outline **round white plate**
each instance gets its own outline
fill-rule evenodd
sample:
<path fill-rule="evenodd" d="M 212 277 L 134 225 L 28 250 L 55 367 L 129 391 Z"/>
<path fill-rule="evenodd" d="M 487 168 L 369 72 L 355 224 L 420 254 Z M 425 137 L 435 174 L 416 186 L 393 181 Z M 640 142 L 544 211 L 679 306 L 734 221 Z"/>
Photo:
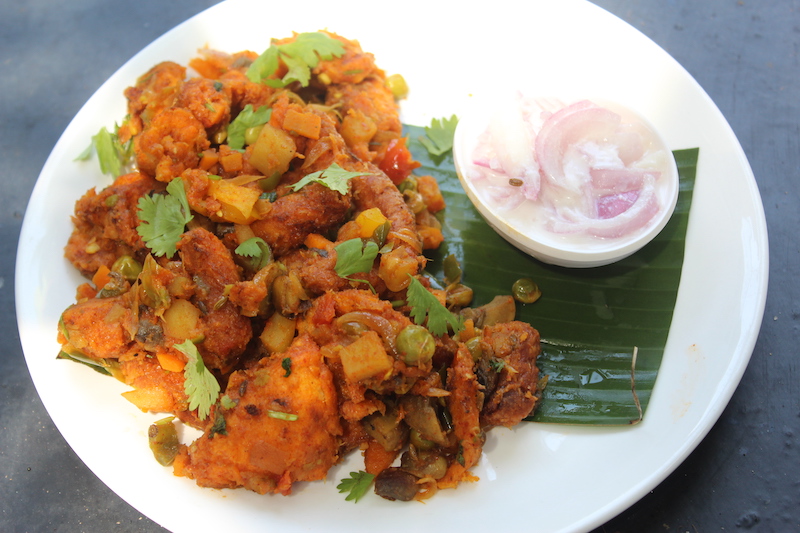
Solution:
<path fill-rule="evenodd" d="M 477 11 L 414 0 L 391 7 L 390 16 L 380 14 L 374 3 L 354 4 L 312 1 L 299 5 L 283 2 L 229 2 L 213 7 L 167 33 L 130 60 L 101 87 L 69 125 L 44 166 L 33 193 L 22 228 L 16 271 L 17 316 L 24 352 L 35 385 L 54 422 L 77 454 L 108 486 L 137 509 L 172 531 L 301 531 L 501 531 L 576 532 L 590 530 L 627 508 L 666 477 L 696 446 L 717 419 L 733 393 L 751 355 L 763 313 L 767 286 L 768 254 L 766 223 L 754 178 L 739 143 L 718 109 L 690 75 L 658 46 L 620 20 L 584 0 L 526 1 L 523 13 L 514 2 L 490 2 Z M 330 472 L 328 481 L 298 485 L 291 497 L 261 496 L 244 490 L 205 490 L 157 465 L 147 447 L 146 429 L 155 417 L 141 413 L 119 395 L 127 388 L 80 365 L 54 359 L 59 349 L 55 339 L 59 314 L 74 301 L 75 288 L 82 280 L 63 257 L 62 248 L 71 231 L 70 217 L 76 200 L 90 187 L 103 188 L 110 180 L 99 173 L 96 161 L 73 162 L 101 126 L 111 127 L 126 115 L 123 90 L 158 61 L 173 60 L 184 64 L 204 45 L 227 51 L 266 49 L 270 38 L 325 28 L 359 41 L 388 73 L 403 73 L 412 90 L 403 105 L 403 122 L 420 125 L 458 112 L 467 101 L 491 85 L 535 80 L 554 89 L 587 86 L 596 94 L 644 111 L 674 149 L 700 146 L 700 159 L 688 234 L 684 268 L 672 326 L 657 383 L 644 421 L 636 427 L 604 428 L 523 424 L 512 430 L 492 430 L 481 463 L 473 470 L 482 480 L 440 493 L 426 503 L 392 503 L 370 494 L 355 505 L 335 490 L 339 479 L 363 466 L 357 453 Z"/>

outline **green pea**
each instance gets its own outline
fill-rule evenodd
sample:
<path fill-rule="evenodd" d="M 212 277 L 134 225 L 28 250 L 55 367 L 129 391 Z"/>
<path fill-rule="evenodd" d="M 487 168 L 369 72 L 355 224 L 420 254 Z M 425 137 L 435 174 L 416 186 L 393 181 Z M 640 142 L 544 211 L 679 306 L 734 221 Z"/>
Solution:
<path fill-rule="evenodd" d="M 422 196 L 419 192 L 409 189 L 405 191 L 404 190 L 403 195 L 405 202 L 411 210 L 415 215 L 421 212 L 427 208 L 425 204 L 424 200 Z"/>
<path fill-rule="evenodd" d="M 386 78 L 386 85 L 391 91 L 395 99 L 400 99 L 404 98 L 408 95 L 409 89 L 408 85 L 403 76 L 399 74 L 392 74 Z"/>
<path fill-rule="evenodd" d="M 248 145 L 254 144 L 258 138 L 263 128 L 263 124 L 258 126 L 250 127 L 245 130 L 245 144 Z"/>
<path fill-rule="evenodd" d="M 521 278 L 514 282 L 512 286 L 512 296 L 518 301 L 526 304 L 533 303 L 539 299 L 542 294 L 540 289 L 537 284 L 528 278 Z"/>
<path fill-rule="evenodd" d="M 417 181 L 414 176 L 410 176 L 405 179 L 399 184 L 397 186 L 398 190 L 402 193 L 408 190 L 417 191 Z"/>
<path fill-rule="evenodd" d="M 119 274 L 128 281 L 135 281 L 138 277 L 142 270 L 142 265 L 132 257 L 127 255 L 123 255 L 114 262 L 112 266 L 111 271 Z"/>
<path fill-rule="evenodd" d="M 398 351 L 406 364 L 414 366 L 419 366 L 428 362 L 432 359 L 435 349 L 435 341 L 431 333 L 425 328 L 421 326 L 412 324 L 401 330 L 396 339 L 396 346 Z"/>

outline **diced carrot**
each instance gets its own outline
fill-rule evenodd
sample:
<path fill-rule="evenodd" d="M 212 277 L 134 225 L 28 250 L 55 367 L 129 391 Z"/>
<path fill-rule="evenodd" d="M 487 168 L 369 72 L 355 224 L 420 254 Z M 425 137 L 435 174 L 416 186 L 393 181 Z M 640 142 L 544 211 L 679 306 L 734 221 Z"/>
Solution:
<path fill-rule="evenodd" d="M 464 342 L 476 336 L 476 332 L 473 319 L 470 318 L 465 320 L 463 324 L 464 328 L 459 334 L 459 341 Z"/>
<path fill-rule="evenodd" d="M 367 473 L 376 475 L 392 465 L 397 456 L 398 451 L 387 451 L 377 441 L 371 440 L 364 452 L 365 469 Z"/>
<path fill-rule="evenodd" d="M 237 151 L 230 151 L 224 154 L 220 154 L 219 161 L 223 168 L 226 172 L 233 173 L 241 171 L 243 167 L 243 160 L 242 153 Z"/>
<path fill-rule="evenodd" d="M 87 283 L 83 283 L 77 287 L 76 292 L 76 301 L 79 302 L 90 299 L 94 298 L 97 294 L 98 291 L 91 284 Z"/>
<path fill-rule="evenodd" d="M 97 289 L 102 289 L 105 285 L 111 281 L 110 273 L 110 269 L 105 265 L 101 265 L 96 272 L 92 278 L 92 282 Z"/>
<path fill-rule="evenodd" d="M 172 372 L 183 372 L 186 362 L 177 354 L 170 351 L 158 351 L 156 354 L 159 363 L 163 369 Z"/>
<path fill-rule="evenodd" d="M 215 165 L 219 162 L 219 154 L 214 150 L 209 150 L 202 151 L 202 156 L 199 163 L 199 168 L 203 170 L 208 171 Z"/>
<path fill-rule="evenodd" d="M 328 250 L 332 248 L 333 244 L 330 240 L 323 236 L 319 234 L 315 233 L 310 233 L 306 238 L 304 242 L 305 246 L 308 248 L 323 250 Z"/>
<path fill-rule="evenodd" d="M 158 412 L 170 412 L 174 407 L 174 401 L 168 392 L 164 389 L 157 387 L 152 387 L 148 388 L 139 388 L 122 393 L 122 396 L 143 411 Z"/>
<path fill-rule="evenodd" d="M 283 122 L 283 129 L 290 132 L 294 132 L 302 136 L 313 139 L 319 139 L 321 128 L 321 117 L 312 113 L 300 112 L 294 109 L 288 109 Z"/>
<path fill-rule="evenodd" d="M 417 190 L 423 198 L 425 204 L 430 212 L 435 213 L 445 208 L 445 201 L 435 178 L 429 175 L 424 175 L 422 176 L 417 176 Z"/>
<path fill-rule="evenodd" d="M 422 239 L 423 245 L 423 249 L 437 249 L 444 240 L 444 236 L 439 228 L 427 227 L 419 227 L 418 231 Z"/>

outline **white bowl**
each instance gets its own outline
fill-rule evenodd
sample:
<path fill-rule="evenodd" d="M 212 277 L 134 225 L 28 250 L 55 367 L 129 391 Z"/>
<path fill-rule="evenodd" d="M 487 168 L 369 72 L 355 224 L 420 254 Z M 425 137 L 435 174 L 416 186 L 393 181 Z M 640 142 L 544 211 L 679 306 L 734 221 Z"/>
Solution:
<path fill-rule="evenodd" d="M 638 126 L 650 131 L 653 145 L 662 150 L 662 162 L 656 188 L 659 205 L 658 212 L 643 226 L 627 234 L 616 237 L 600 237 L 574 232 L 548 230 L 541 221 L 549 217 L 539 201 L 527 201 L 511 210 L 488 197 L 484 180 L 483 186 L 474 182 L 476 169 L 474 152 L 501 103 L 508 113 L 509 93 L 490 98 L 474 99 L 471 107 L 461 114 L 454 138 L 454 154 L 455 166 L 463 188 L 476 208 L 491 227 L 512 244 L 540 261 L 558 266 L 583 268 L 602 266 L 618 261 L 636 252 L 655 238 L 672 216 L 678 198 L 679 182 L 677 167 L 669 147 L 647 118 L 617 103 L 606 100 L 593 100 L 599 106 L 610 109 L 623 116 L 623 122 L 639 122 Z M 542 188 L 548 181 L 542 178 Z M 554 98 L 544 98 L 550 103 Z M 531 144 L 531 154 L 535 150 Z"/>

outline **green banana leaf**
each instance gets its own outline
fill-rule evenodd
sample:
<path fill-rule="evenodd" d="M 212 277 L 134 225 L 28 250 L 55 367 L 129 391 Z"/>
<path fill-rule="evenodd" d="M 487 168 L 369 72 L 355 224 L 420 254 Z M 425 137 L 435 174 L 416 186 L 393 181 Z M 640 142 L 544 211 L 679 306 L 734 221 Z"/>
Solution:
<path fill-rule="evenodd" d="M 645 412 L 657 377 L 672 319 L 683 263 L 686 232 L 699 150 L 689 149 L 674 152 L 680 175 L 680 193 L 675 213 L 663 231 L 642 250 L 615 264 L 591 269 L 571 269 L 544 264 L 513 247 L 486 224 L 463 191 L 454 168 L 452 152 L 432 157 L 418 139 L 425 134 L 424 128 L 407 126 L 408 145 L 413 155 L 423 165 L 414 172 L 436 176 L 447 204 L 441 219 L 445 242 L 439 249 L 428 254 L 427 272 L 439 280 L 444 279 L 443 260 L 450 254 L 455 255 L 463 269 L 463 282 L 475 291 L 474 305 L 483 305 L 499 294 L 510 294 L 512 284 L 519 278 L 531 278 L 539 285 L 543 296 L 533 304 L 518 304 L 517 319 L 530 323 L 539 331 L 542 339 L 542 351 L 537 364 L 548 380 L 539 407 L 529 420 L 546 423 L 624 425 L 638 423 Z"/>

